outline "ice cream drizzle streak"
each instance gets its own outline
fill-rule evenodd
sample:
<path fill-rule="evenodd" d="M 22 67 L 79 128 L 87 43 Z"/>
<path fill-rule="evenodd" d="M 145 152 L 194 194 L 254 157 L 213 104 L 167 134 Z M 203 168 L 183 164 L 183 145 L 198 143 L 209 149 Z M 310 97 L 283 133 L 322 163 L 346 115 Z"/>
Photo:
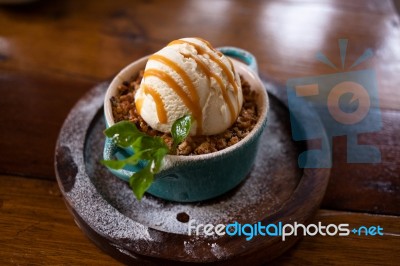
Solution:
<path fill-rule="evenodd" d="M 168 46 L 178 44 L 183 44 L 185 43 L 190 45 L 194 47 L 199 55 L 202 55 L 207 54 L 209 58 L 213 61 L 220 67 L 227 77 L 229 82 L 233 88 L 234 90 L 237 101 L 238 109 L 238 113 L 240 110 L 240 108 L 238 96 L 239 86 L 235 81 L 234 76 L 231 70 L 229 70 L 225 64 L 218 58 L 216 57 L 212 54 L 207 52 L 204 48 L 197 44 L 192 42 L 180 39 L 179 40 L 175 40 L 169 43 Z M 197 39 L 205 44 L 210 50 L 214 51 L 218 54 L 222 54 L 220 52 L 215 50 L 211 45 L 210 43 L 205 40 L 200 38 L 195 38 Z M 226 94 L 227 92 L 227 87 L 226 87 L 222 85 L 221 87 L 221 91 Z M 237 114 L 231 110 L 231 117 L 233 117 L 233 121 L 235 120 L 235 116 L 237 116 Z M 234 70 L 233 65 L 229 59 L 228 60 L 229 62 L 232 70 Z M 230 102 L 228 99 L 224 99 L 227 103 Z M 221 83 L 223 84 L 222 81 L 221 79 Z"/>
<path fill-rule="evenodd" d="M 182 70 L 176 63 L 169 59 L 163 56 L 158 54 L 154 54 L 148 59 L 157 61 L 169 66 L 171 68 L 181 77 L 189 91 L 190 95 L 187 95 L 181 86 L 169 75 L 162 71 L 154 69 L 147 69 L 144 74 L 144 78 L 151 76 L 155 76 L 161 80 L 168 84 L 181 99 L 186 106 L 192 113 L 193 116 L 197 123 L 197 134 L 201 134 L 202 130 L 202 110 L 200 104 L 199 97 L 193 83 L 187 73 Z"/>
<path fill-rule="evenodd" d="M 194 119 L 197 123 L 197 134 L 202 134 L 202 109 L 197 91 L 193 83 L 188 75 L 181 67 L 171 60 L 159 54 L 154 54 L 148 59 L 157 61 L 166 65 L 173 69 L 181 78 L 188 89 L 189 96 L 184 90 L 171 76 L 162 71 L 155 69 L 145 69 L 144 78 L 151 76 L 154 76 L 167 83 L 182 100 L 185 105 L 192 113 Z M 211 71 L 207 65 L 197 56 L 190 54 L 184 54 L 182 55 L 188 58 L 192 58 L 206 75 L 210 83 L 210 78 L 214 78 L 221 90 L 224 100 L 227 104 L 231 115 L 231 124 L 234 123 L 241 107 L 239 103 L 238 94 L 239 89 L 232 73 L 234 69 L 232 62 L 228 59 L 232 71 L 228 69 L 226 65 L 218 58 L 212 54 L 207 52 L 204 48 L 195 43 L 183 40 L 175 40 L 168 44 L 168 46 L 178 44 L 188 44 L 194 47 L 199 55 L 207 54 L 209 58 L 219 66 L 225 74 L 234 90 L 238 107 L 236 113 L 232 102 L 229 97 L 227 88 L 220 77 Z M 161 97 L 155 90 L 145 85 L 144 92 L 152 96 L 156 104 L 158 118 L 161 123 L 167 123 L 167 114 Z M 207 45 L 207 47 L 218 54 L 221 52 L 216 51 L 208 42 L 199 38 L 198 39 Z M 138 108 L 139 114 L 140 112 L 140 108 Z"/>

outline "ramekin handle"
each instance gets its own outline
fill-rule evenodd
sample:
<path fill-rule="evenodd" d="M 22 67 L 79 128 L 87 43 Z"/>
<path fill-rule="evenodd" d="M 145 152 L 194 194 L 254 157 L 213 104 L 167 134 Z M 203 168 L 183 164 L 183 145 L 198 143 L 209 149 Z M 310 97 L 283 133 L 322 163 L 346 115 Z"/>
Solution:
<path fill-rule="evenodd" d="M 258 68 L 257 61 L 254 55 L 251 53 L 243 49 L 235 47 L 227 46 L 223 46 L 225 47 L 218 47 L 217 49 L 225 55 L 231 57 L 238 59 L 243 62 L 247 65 L 258 75 Z"/>

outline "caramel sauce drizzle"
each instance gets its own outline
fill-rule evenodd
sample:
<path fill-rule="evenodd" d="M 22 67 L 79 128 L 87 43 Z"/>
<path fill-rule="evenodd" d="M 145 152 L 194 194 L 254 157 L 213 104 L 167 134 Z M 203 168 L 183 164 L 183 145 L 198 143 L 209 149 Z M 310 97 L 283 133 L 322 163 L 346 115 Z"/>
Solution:
<path fill-rule="evenodd" d="M 229 58 L 227 58 L 231 68 L 231 71 L 228 70 L 223 62 L 217 58 L 215 58 L 212 54 L 208 54 L 212 60 L 218 64 L 225 73 L 227 76 L 229 81 L 234 88 L 236 94 L 236 98 L 238 98 L 238 86 L 235 81 L 234 77 L 235 76 L 231 73 L 236 71 L 235 70 L 233 64 Z M 196 39 L 206 44 L 207 47 L 211 50 L 215 52 L 220 56 L 224 55 L 219 51 L 213 48 L 211 44 L 207 41 L 201 38 L 196 37 Z M 190 42 L 186 42 L 192 44 L 196 49 L 199 53 L 199 48 L 203 54 L 207 52 L 204 49 L 197 45 L 193 43 Z"/>
<path fill-rule="evenodd" d="M 236 97 L 238 109 L 238 111 L 239 113 L 241 108 L 240 104 L 237 90 L 235 91 L 236 93 Z M 231 70 L 234 74 L 235 73 L 235 69 L 233 64 L 231 60 L 228 58 L 227 58 L 231 68 Z M 233 84 L 237 85 L 236 83 Z"/>
<path fill-rule="evenodd" d="M 160 122 L 165 124 L 168 121 L 166 111 L 161 97 L 157 91 L 150 87 L 145 85 L 144 88 L 144 93 L 146 94 L 150 94 L 153 98 L 156 105 L 157 115 Z"/>
<path fill-rule="evenodd" d="M 202 122 L 202 111 L 200 107 L 199 100 L 193 101 L 186 93 L 182 88 L 171 76 L 160 70 L 154 69 L 147 69 L 144 74 L 144 78 L 151 76 L 155 76 L 164 82 L 168 84 L 168 85 L 181 99 L 185 105 L 192 113 L 197 122 L 198 126 L 198 133 L 201 134 Z M 162 121 L 159 116 L 160 123 Z M 191 86 L 194 87 L 192 83 L 191 82 Z M 196 95 L 198 99 L 198 97 L 196 91 Z"/>
<path fill-rule="evenodd" d="M 178 65 L 173 61 L 163 56 L 158 54 L 154 54 L 148 59 L 150 60 L 154 60 L 163 63 L 173 69 L 182 78 L 190 93 L 191 99 L 192 97 L 193 102 L 199 102 L 199 97 L 193 83 L 187 73 Z"/>
<path fill-rule="evenodd" d="M 192 112 L 194 118 L 197 122 L 197 134 L 201 134 L 202 130 L 202 109 L 197 91 L 192 81 L 186 72 L 177 64 L 173 61 L 159 54 L 154 54 L 148 59 L 157 61 L 166 65 L 175 71 L 182 79 L 185 85 L 188 88 L 189 96 L 185 91 L 171 76 L 162 71 L 155 69 L 146 69 L 143 78 L 154 76 L 166 83 L 180 98 L 188 109 Z M 211 82 L 211 78 L 214 78 L 221 90 L 224 100 L 227 104 L 231 115 L 231 125 L 235 122 L 237 114 L 231 101 L 228 94 L 227 88 L 223 83 L 222 78 L 212 72 L 210 68 L 199 58 L 193 55 L 181 54 L 187 58 L 192 58 L 197 64 L 207 77 L 209 86 Z M 211 60 L 215 62 L 220 67 L 227 77 L 229 82 L 232 86 L 236 95 L 238 108 L 238 113 L 240 109 L 238 97 L 238 86 L 235 81 L 234 76 L 232 73 L 221 60 L 213 55 L 197 44 L 188 41 L 180 40 L 175 40 L 168 44 L 169 45 L 186 43 L 194 47 L 197 51 L 199 55 L 207 54 Z M 157 115 L 160 122 L 164 124 L 168 122 L 167 115 L 164 104 L 160 95 L 156 90 L 148 86 L 144 86 L 144 93 L 152 96 L 156 105 Z M 214 49 L 208 41 L 198 38 L 201 41 L 206 44 L 207 47 L 221 56 L 222 54 Z M 143 99 L 138 99 L 135 104 L 139 114 L 140 114 L 143 102 Z M 231 61 L 228 59 L 232 71 L 234 71 L 234 67 Z"/>
<path fill-rule="evenodd" d="M 238 97 L 238 93 L 239 89 L 234 79 L 234 77 L 232 73 L 220 59 L 216 58 L 213 54 L 209 53 L 203 48 L 197 44 L 189 41 L 181 40 L 174 40 L 167 45 L 171 45 L 178 44 L 183 44 L 185 43 L 191 45 L 195 48 L 199 55 L 202 55 L 207 54 L 212 61 L 213 61 L 220 67 L 227 77 L 229 82 L 232 86 L 234 89 L 235 94 L 237 100 L 238 112 L 240 111 L 240 107 Z M 196 38 L 199 40 L 205 43 L 208 48 L 214 51 L 216 51 L 210 44 L 209 42 L 200 38 Z M 223 94 L 227 95 L 227 92 L 225 86 L 221 86 L 221 90 Z M 233 111 L 230 108 L 232 120 L 236 120 L 234 118 L 237 114 Z M 227 106 L 232 105 L 227 97 L 225 100 L 228 104 L 229 105 Z M 230 63 L 232 69 L 233 69 L 233 65 L 231 61 L 228 59 Z"/>
<path fill-rule="evenodd" d="M 185 92 L 181 86 L 169 75 L 162 71 L 155 69 L 147 69 L 144 73 L 144 78 L 151 76 L 154 76 L 167 83 L 170 88 L 180 97 L 182 101 L 186 106 L 192 113 L 194 118 L 197 122 L 197 134 L 201 135 L 203 126 L 203 115 L 198 94 L 196 89 L 192 81 L 186 72 L 178 65 L 173 61 L 163 56 L 158 54 L 153 54 L 148 60 L 154 60 L 162 63 L 168 66 L 174 70 L 182 79 L 189 91 L 189 95 Z M 160 109 L 157 105 L 163 105 L 163 109 L 165 110 L 164 104 L 161 101 L 156 103 L 158 109 Z M 163 123 L 160 118 L 159 116 L 160 123 Z M 159 114 L 157 111 L 157 115 Z M 167 121 L 164 122 L 167 123 Z"/>
<path fill-rule="evenodd" d="M 144 99 L 142 98 L 136 98 L 135 100 L 135 104 L 137 112 L 140 116 L 141 112 L 141 111 L 143 104 Z"/>
<path fill-rule="evenodd" d="M 231 124 L 233 124 L 234 123 L 236 119 L 233 115 L 235 112 L 232 102 L 231 102 L 225 89 L 224 90 L 224 85 L 222 79 L 217 75 L 211 71 L 207 65 L 203 63 L 200 59 L 192 55 L 185 55 L 185 56 L 193 59 L 204 73 L 205 73 L 208 78 L 208 82 L 210 85 L 210 78 L 214 78 L 218 84 L 218 85 L 221 89 L 224 100 L 227 104 L 231 115 Z"/>

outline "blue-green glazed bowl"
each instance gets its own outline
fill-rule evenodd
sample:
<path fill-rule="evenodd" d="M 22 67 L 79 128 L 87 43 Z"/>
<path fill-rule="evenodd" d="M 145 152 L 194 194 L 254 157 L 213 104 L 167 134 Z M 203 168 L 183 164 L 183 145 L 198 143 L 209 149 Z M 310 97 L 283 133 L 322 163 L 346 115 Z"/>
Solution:
<path fill-rule="evenodd" d="M 146 192 L 163 199 L 179 202 L 193 202 L 207 200 L 221 195 L 232 189 L 245 179 L 252 167 L 257 153 L 260 136 L 266 125 L 269 102 L 265 88 L 257 73 L 257 64 L 253 55 L 241 49 L 233 47 L 222 47 L 218 49 L 231 58 L 236 58 L 240 60 L 232 60 L 236 70 L 251 84 L 251 89 L 257 91 L 258 95 L 257 101 L 259 114 L 259 119 L 253 130 L 243 139 L 234 145 L 227 148 L 210 154 L 187 156 L 167 155 L 164 159 L 161 171 L 157 173 L 153 184 Z M 148 57 L 144 57 L 127 66 L 113 79 L 106 93 L 104 104 L 105 119 L 107 128 L 114 124 L 110 102 L 110 98 L 116 94 L 118 85 L 136 74 L 145 67 Z M 130 149 L 123 149 L 116 146 L 110 139 L 106 139 L 103 156 L 107 160 L 129 156 L 134 152 Z M 119 170 L 108 169 L 114 174 L 123 180 L 128 181 L 130 176 L 144 166 L 146 162 L 141 162 L 136 165 Z"/>

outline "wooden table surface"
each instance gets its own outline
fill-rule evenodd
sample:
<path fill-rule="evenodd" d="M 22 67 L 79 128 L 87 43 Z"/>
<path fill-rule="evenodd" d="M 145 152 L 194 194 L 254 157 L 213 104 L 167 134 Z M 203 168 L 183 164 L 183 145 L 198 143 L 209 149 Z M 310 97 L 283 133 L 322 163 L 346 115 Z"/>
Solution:
<path fill-rule="evenodd" d="M 315 54 L 321 50 L 335 65 L 340 65 L 338 38 L 348 38 L 347 61 L 354 62 L 368 47 L 374 51 L 374 56 L 357 69 L 370 68 L 376 73 L 383 128 L 378 132 L 362 134 L 361 141 L 378 147 L 382 155 L 381 164 L 347 164 L 346 159 L 346 137 L 335 137 L 333 143 L 333 164 L 329 185 L 320 210 L 312 222 L 373 226 L 378 225 L 384 228 L 384 236 L 305 237 L 290 250 L 274 261 L 275 264 L 310 265 L 326 264 L 335 265 L 353 264 L 400 265 L 400 20 L 392 1 L 373 0 L 231 1 L 226 0 L 182 1 L 122 1 L 47 1 L 43 0 L 23 5 L 0 5 L 0 252 L 0 265 L 57 265 L 62 264 L 85 265 L 119 265 L 117 261 L 100 250 L 79 230 L 65 206 L 55 178 L 54 167 L 54 148 L 61 125 L 75 102 L 96 84 L 108 80 L 127 64 L 143 56 L 156 51 L 172 40 L 180 37 L 199 36 L 208 40 L 215 46 L 232 45 L 251 51 L 258 58 L 260 75 L 284 87 L 287 79 L 329 74 L 338 72 L 315 59 Z"/>

